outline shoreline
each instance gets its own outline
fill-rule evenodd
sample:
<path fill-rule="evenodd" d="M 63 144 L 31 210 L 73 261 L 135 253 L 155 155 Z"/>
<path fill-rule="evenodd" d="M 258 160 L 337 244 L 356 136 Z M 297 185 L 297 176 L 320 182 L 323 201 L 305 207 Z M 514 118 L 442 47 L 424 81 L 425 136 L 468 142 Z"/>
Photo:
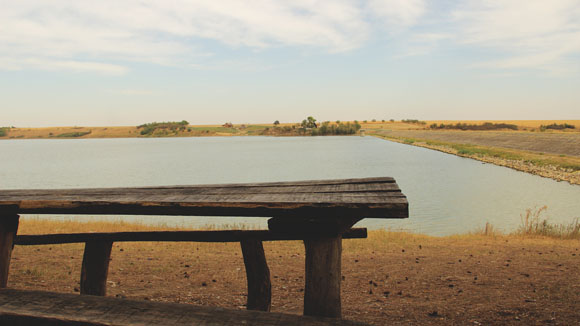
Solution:
<path fill-rule="evenodd" d="M 427 140 L 421 139 L 419 140 L 415 139 L 411 142 L 404 139 L 373 133 L 368 135 L 375 137 L 403 144 L 426 148 L 461 157 L 468 158 L 487 163 L 505 167 L 543 177 L 549 178 L 559 182 L 564 181 L 574 185 L 580 185 L 580 171 L 574 171 L 571 169 L 567 169 L 554 165 L 549 164 L 541 166 L 524 160 L 508 159 L 484 155 L 460 153 L 460 151 L 456 149 L 446 145 L 429 144 Z"/>

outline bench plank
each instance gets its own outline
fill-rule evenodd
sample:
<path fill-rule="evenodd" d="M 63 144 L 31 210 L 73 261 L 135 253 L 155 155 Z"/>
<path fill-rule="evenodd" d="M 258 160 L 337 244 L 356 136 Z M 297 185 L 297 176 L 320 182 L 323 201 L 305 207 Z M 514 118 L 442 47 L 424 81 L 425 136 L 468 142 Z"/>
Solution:
<path fill-rule="evenodd" d="M 293 325 L 316 326 L 353 326 L 366 325 L 361 323 L 336 319 L 313 317 L 245 310 L 236 310 L 214 307 L 205 307 L 181 304 L 130 300 L 105 297 L 87 296 L 47 292 L 6 289 L 0 289 L 0 325 L 42 325 L 91 326 L 160 325 L 194 325 L 215 326 L 219 325 L 272 326 L 289 326 Z"/>
<path fill-rule="evenodd" d="M 296 240 L 301 240 L 312 237 L 320 237 L 321 233 L 308 233 L 308 230 L 300 232 L 274 232 L 266 230 L 223 230 L 219 231 L 158 231 L 134 232 L 92 233 L 57 234 L 37 235 L 18 235 L 13 244 L 20 245 L 41 245 L 75 243 L 81 243 L 91 241 L 130 242 L 153 241 L 182 242 L 237 242 L 245 240 L 277 241 Z M 367 238 L 367 228 L 353 228 L 345 232 L 342 237 L 346 239 L 361 238 Z"/>
<path fill-rule="evenodd" d="M 282 216 L 351 216 L 377 218 L 408 218 L 408 201 L 392 178 L 365 178 L 363 179 L 328 180 L 248 184 L 123 188 L 31 190 L 0 190 L 0 209 L 15 209 L 17 213 L 36 214 L 103 214 L 156 215 L 221 216 L 261 216 L 265 217 Z"/>

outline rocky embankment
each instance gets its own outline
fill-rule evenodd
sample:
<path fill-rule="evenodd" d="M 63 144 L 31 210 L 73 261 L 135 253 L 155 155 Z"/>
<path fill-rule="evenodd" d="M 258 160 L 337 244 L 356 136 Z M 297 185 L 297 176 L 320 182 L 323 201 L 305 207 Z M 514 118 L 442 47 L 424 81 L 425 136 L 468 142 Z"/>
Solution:
<path fill-rule="evenodd" d="M 540 166 L 523 160 L 516 160 L 504 159 L 491 156 L 486 156 L 466 154 L 460 154 L 456 149 L 446 146 L 428 144 L 424 142 L 415 141 L 411 144 L 407 143 L 400 139 L 392 138 L 386 138 L 386 139 L 397 142 L 431 149 L 459 156 L 469 158 L 488 163 L 506 167 L 544 177 L 553 179 L 557 181 L 565 181 L 574 184 L 580 185 L 580 171 L 575 171 L 551 165 L 544 165 Z"/>

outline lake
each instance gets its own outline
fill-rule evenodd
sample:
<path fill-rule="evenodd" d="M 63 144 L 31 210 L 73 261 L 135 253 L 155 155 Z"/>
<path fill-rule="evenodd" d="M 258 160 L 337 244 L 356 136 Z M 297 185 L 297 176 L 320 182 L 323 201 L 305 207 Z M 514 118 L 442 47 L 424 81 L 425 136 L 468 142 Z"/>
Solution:
<path fill-rule="evenodd" d="M 569 223 L 580 216 L 580 187 L 476 161 L 422 148 L 391 142 L 373 137 L 345 136 L 307 137 L 247 137 L 162 138 L 0 140 L 0 189 L 68 188 L 208 184 L 393 176 L 410 202 L 410 218 L 405 220 L 365 219 L 357 224 L 372 229 L 386 228 L 399 229 L 432 235 L 446 235 L 473 231 L 489 222 L 497 229 L 511 231 L 516 229 L 525 210 L 548 206 L 544 215 L 553 223 Z M 136 216 L 129 219 L 149 224 L 162 224 L 189 228 L 198 226 L 248 223 L 255 227 L 266 227 L 266 218 L 208 218 Z M 70 217 L 48 216 L 57 219 L 97 219 L 118 220 L 119 217 L 86 216 Z"/>

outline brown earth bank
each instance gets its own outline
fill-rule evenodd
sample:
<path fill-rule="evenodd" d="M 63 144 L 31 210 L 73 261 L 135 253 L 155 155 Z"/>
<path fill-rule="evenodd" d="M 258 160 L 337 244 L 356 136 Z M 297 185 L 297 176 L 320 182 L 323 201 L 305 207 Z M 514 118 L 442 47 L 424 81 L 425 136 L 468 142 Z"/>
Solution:
<path fill-rule="evenodd" d="M 370 231 L 368 239 L 344 240 L 342 297 L 344 318 L 366 322 L 375 325 L 577 325 L 580 318 L 580 241 L 536 237 L 467 235 L 438 238 L 397 232 Z M 135 299 L 176 302 L 244 309 L 247 295 L 244 265 L 238 243 L 114 243 L 108 282 L 108 295 Z M 62 292 L 78 292 L 83 245 L 17 246 L 14 250 L 9 282 L 11 288 L 48 290 Z M 264 243 L 272 280 L 272 311 L 298 314 L 302 313 L 304 280 L 304 248 L 300 241 Z M 117 231 L 132 230 L 130 226 L 87 224 L 52 222 L 30 222 L 23 219 L 20 233 L 79 232 L 74 228 L 103 232 L 109 227 Z"/>
<path fill-rule="evenodd" d="M 580 156 L 580 133 L 576 132 L 513 132 L 479 131 L 440 131 L 418 130 L 381 130 L 381 134 L 399 137 L 429 139 L 449 142 L 507 148 L 545 153 L 560 154 L 576 156 Z"/>
<path fill-rule="evenodd" d="M 566 155 L 561 152 L 576 152 L 580 145 L 580 134 L 568 134 L 566 138 L 561 134 L 554 134 L 548 138 L 544 134 L 529 133 L 522 135 L 524 133 L 496 132 L 477 132 L 469 131 L 465 132 L 415 131 L 408 130 L 404 131 L 381 131 L 373 131 L 373 135 L 393 141 L 436 150 L 447 153 L 477 160 L 553 179 L 557 181 L 566 181 L 572 184 L 580 184 L 580 155 Z M 532 143 L 538 148 L 548 149 L 555 154 L 525 150 L 526 146 Z M 510 148 L 491 145 L 497 143 L 509 143 Z"/>

